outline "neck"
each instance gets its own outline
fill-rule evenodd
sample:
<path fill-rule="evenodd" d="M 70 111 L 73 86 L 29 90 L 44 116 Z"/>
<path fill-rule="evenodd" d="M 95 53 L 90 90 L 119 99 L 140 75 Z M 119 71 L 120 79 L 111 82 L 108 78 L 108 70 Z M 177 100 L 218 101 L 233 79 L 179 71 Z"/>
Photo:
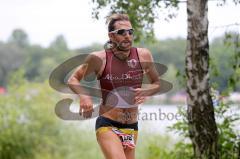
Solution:
<path fill-rule="evenodd" d="M 125 60 L 129 57 L 130 53 L 130 50 L 125 50 L 127 51 L 123 50 L 119 50 L 115 48 L 116 49 L 112 49 L 113 54 L 119 59 L 121 60 Z"/>

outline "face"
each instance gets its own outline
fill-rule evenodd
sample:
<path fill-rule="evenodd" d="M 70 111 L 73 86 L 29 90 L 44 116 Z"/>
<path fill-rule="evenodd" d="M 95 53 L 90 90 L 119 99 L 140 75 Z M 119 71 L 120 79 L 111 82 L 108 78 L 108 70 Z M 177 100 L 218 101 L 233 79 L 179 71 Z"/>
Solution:
<path fill-rule="evenodd" d="M 133 37 L 133 35 L 130 35 L 129 32 L 125 32 L 124 34 L 120 35 L 116 33 L 109 33 L 109 37 L 111 41 L 118 44 L 118 47 L 115 49 L 122 51 L 129 51 L 132 45 Z M 115 21 L 114 27 L 115 29 L 114 30 L 124 29 L 129 30 L 127 29 L 132 29 L 132 26 L 130 22 L 128 21 L 117 21 L 116 23 Z"/>

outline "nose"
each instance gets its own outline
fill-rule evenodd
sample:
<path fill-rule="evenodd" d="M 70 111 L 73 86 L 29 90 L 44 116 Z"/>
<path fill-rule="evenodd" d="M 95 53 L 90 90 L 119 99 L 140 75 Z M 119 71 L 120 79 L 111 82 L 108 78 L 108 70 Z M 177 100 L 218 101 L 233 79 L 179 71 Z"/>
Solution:
<path fill-rule="evenodd" d="M 125 32 L 125 33 L 124 37 L 128 39 L 131 39 L 132 35 L 129 34 L 129 32 Z"/>

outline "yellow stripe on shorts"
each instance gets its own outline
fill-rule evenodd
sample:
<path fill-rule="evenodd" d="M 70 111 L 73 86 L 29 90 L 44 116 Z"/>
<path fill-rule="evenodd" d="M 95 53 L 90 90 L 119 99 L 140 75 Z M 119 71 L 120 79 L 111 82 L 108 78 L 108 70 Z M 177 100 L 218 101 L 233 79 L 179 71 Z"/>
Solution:
<path fill-rule="evenodd" d="M 121 129 L 115 128 L 126 134 L 137 134 L 138 131 L 136 130 L 131 129 L 127 128 L 119 128 Z M 116 127 L 101 127 L 97 129 L 96 132 L 97 133 L 101 133 L 106 132 L 110 130 L 113 130 L 111 129 Z"/>

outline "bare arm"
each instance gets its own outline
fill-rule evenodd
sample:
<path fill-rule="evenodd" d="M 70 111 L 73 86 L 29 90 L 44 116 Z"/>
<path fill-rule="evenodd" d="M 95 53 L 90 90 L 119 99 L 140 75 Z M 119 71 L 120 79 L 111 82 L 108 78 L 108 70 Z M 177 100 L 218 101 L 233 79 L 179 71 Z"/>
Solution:
<path fill-rule="evenodd" d="M 147 90 L 150 90 L 147 92 L 147 96 L 149 96 L 153 95 L 158 92 L 159 92 L 160 88 L 160 85 L 159 74 L 155 67 L 154 61 L 153 60 L 152 55 L 150 51 L 146 49 L 144 49 L 143 54 L 144 59 L 143 62 L 143 66 L 145 73 L 147 76 L 150 82 L 150 84 L 147 84 L 145 85 Z"/>
<path fill-rule="evenodd" d="M 135 89 L 135 100 L 137 104 L 140 104 L 144 102 L 145 98 L 145 97 L 154 95 L 155 94 L 160 91 L 160 85 L 159 74 L 155 67 L 153 59 L 150 51 L 146 49 L 142 49 L 142 47 L 139 52 L 139 58 L 143 69 L 150 82 L 150 84 L 143 84 L 143 88 L 139 88 Z"/>
<path fill-rule="evenodd" d="M 72 74 L 68 80 L 67 85 L 68 83 L 69 88 L 79 96 L 80 100 L 80 115 L 82 115 L 82 112 L 84 117 L 90 117 L 92 113 L 93 107 L 93 105 L 92 100 L 88 91 L 81 87 L 80 82 L 81 80 L 91 74 L 95 74 L 97 73 L 99 68 L 101 68 L 98 66 L 102 64 L 101 63 L 100 58 L 92 54 L 90 54 L 86 59 L 84 63 L 85 64 L 80 65 Z"/>

